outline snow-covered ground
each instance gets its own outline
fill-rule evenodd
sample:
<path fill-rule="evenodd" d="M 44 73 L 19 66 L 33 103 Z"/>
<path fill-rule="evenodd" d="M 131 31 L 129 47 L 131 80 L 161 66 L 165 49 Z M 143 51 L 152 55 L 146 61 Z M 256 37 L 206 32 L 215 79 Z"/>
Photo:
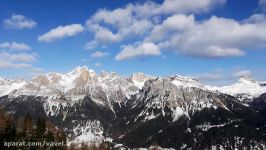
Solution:
<path fill-rule="evenodd" d="M 73 128 L 74 134 L 74 139 L 68 141 L 68 145 L 69 144 L 73 143 L 78 144 L 86 143 L 91 144 L 96 144 L 94 145 L 100 144 L 104 141 L 103 130 L 104 130 L 100 122 L 101 121 L 95 120 L 93 121 L 88 121 L 82 125 L 80 124 L 79 124 Z"/>

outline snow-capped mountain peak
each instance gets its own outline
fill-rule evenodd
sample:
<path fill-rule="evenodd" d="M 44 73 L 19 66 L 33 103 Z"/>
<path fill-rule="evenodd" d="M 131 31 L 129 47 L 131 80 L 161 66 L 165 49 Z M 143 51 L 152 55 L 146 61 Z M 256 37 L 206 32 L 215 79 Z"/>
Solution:
<path fill-rule="evenodd" d="M 125 78 L 120 76 L 114 72 L 103 72 L 98 75 L 95 71 L 91 70 L 86 67 L 78 67 L 73 70 L 69 72 L 64 74 L 58 73 L 50 73 L 36 76 L 31 79 L 20 86 L 17 85 L 7 86 L 7 84 L 1 84 L 2 90 L 0 96 L 12 94 L 13 96 L 28 95 L 42 96 L 55 97 L 59 98 L 62 96 L 67 97 L 71 99 L 79 99 L 83 98 L 88 95 L 92 97 L 96 101 L 100 100 L 107 101 L 120 100 L 133 94 L 137 92 L 139 88 Z"/>
<path fill-rule="evenodd" d="M 146 81 L 151 79 L 155 79 L 155 77 L 148 75 L 143 74 L 145 73 L 137 72 L 139 73 L 134 73 L 130 76 L 129 80 L 134 83 L 134 85 L 141 89 Z"/>
<path fill-rule="evenodd" d="M 232 84 L 228 86 L 219 87 L 216 89 L 223 93 L 230 94 L 228 95 L 236 96 L 240 94 L 245 94 L 250 96 L 253 97 L 259 96 L 261 94 L 266 92 L 266 87 L 262 86 L 258 81 L 254 80 L 249 77 L 244 76 L 240 78 L 237 83 Z"/>
<path fill-rule="evenodd" d="M 16 90 L 26 85 L 26 81 L 24 80 L 16 80 L 6 79 L 0 78 L 0 97 L 6 95 L 7 95 L 14 91 L 15 90 Z"/>
<path fill-rule="evenodd" d="M 238 82 L 241 83 L 250 84 L 259 83 L 257 81 L 248 76 L 241 76 L 241 78 L 239 78 Z"/>
<path fill-rule="evenodd" d="M 173 84 L 179 87 L 193 87 L 204 88 L 204 86 L 195 79 L 191 78 L 178 75 L 176 75 L 169 77 L 169 78 Z"/>
<path fill-rule="evenodd" d="M 169 77 L 173 80 L 178 80 L 186 82 L 195 82 L 193 83 L 199 82 L 195 79 L 191 78 L 179 75 L 176 75 Z"/>
<path fill-rule="evenodd" d="M 90 69 L 86 66 L 79 66 L 77 67 L 68 73 L 66 73 L 72 75 L 81 74 L 82 72 L 95 73 L 95 71 L 91 69 Z"/>
<path fill-rule="evenodd" d="M 52 96 L 72 96 L 74 95 L 79 96 L 92 95 L 96 93 L 104 92 L 108 95 L 114 95 L 119 96 L 119 93 L 124 96 L 128 96 L 135 93 L 144 86 L 145 82 L 149 80 L 154 80 L 157 78 L 140 72 L 132 74 L 129 78 L 125 78 L 120 76 L 114 72 L 102 72 L 98 75 L 95 71 L 90 69 L 86 65 L 81 67 L 77 67 L 71 71 L 64 74 L 62 73 L 50 73 L 37 76 L 28 81 L 22 80 L 12 80 L 0 78 L 0 96 L 12 94 L 15 95 L 29 95 Z M 199 88 L 205 90 L 213 91 L 217 91 L 234 96 L 241 94 L 245 94 L 254 97 L 266 92 L 266 88 L 265 83 L 256 81 L 250 78 L 245 76 L 241 77 L 237 83 L 232 84 L 228 86 L 219 87 L 203 85 L 195 79 L 178 75 L 168 77 L 164 78 L 160 78 L 161 80 L 165 79 L 170 81 L 171 83 L 179 88 L 189 88 L 194 87 Z"/>

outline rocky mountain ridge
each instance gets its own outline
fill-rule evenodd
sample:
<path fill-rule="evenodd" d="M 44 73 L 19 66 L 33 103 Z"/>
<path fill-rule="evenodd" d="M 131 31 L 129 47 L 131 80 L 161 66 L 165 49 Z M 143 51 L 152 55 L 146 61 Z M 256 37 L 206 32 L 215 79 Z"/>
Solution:
<path fill-rule="evenodd" d="M 92 92 L 93 88 L 100 88 L 97 90 L 110 90 L 111 93 L 113 89 L 118 89 L 122 90 L 123 94 L 128 94 L 127 96 L 131 94 L 136 92 L 143 87 L 145 81 L 152 79 L 157 79 L 155 77 L 138 72 L 133 74 L 129 77 L 122 77 L 117 74 L 118 73 L 112 72 L 109 73 L 104 71 L 98 74 L 93 70 L 89 69 L 85 66 L 81 67 L 78 67 L 73 70 L 69 72 L 64 74 L 58 73 L 50 73 L 37 76 L 28 81 L 24 80 L 15 80 L 0 78 L 0 96 L 9 95 L 28 95 L 53 96 L 62 96 L 87 95 Z M 194 79 L 177 75 L 173 75 L 175 76 L 166 77 L 162 79 L 169 79 L 174 85 L 184 87 L 195 87 L 207 90 L 216 91 L 234 96 L 238 94 L 248 94 L 254 96 L 258 96 L 266 91 L 266 87 L 264 82 L 259 82 L 246 77 L 240 78 L 238 82 L 227 86 L 221 86 L 221 87 L 205 85 Z"/>

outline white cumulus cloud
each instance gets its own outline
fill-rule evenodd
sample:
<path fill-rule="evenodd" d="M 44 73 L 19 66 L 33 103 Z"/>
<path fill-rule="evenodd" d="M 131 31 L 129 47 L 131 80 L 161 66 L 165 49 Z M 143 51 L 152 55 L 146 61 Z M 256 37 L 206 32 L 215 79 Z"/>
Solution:
<path fill-rule="evenodd" d="M 146 38 L 145 40 L 148 41 L 158 42 L 168 38 L 170 34 L 177 32 L 181 32 L 185 30 L 194 26 L 195 24 L 195 20 L 194 15 L 190 15 L 188 16 L 181 14 L 177 14 L 167 18 L 160 24 L 155 25 L 150 33 Z"/>
<path fill-rule="evenodd" d="M 18 14 L 14 14 L 9 18 L 4 20 L 3 23 L 4 28 L 11 29 L 29 29 L 33 28 L 38 25 L 37 24 L 36 22 L 22 15 Z"/>
<path fill-rule="evenodd" d="M 114 9 L 114 10 L 101 9 L 99 10 L 87 20 L 86 24 L 88 29 L 94 34 L 94 38 L 85 45 L 86 49 L 92 49 L 103 45 L 107 45 L 111 43 L 124 43 L 140 41 L 143 43 L 153 43 L 160 51 L 167 50 L 171 50 L 178 54 L 202 58 L 240 57 L 246 55 L 246 51 L 251 50 L 262 49 L 266 47 L 266 19 L 265 14 L 255 14 L 243 20 L 235 20 L 235 19 L 213 16 L 199 20 L 196 19 L 195 14 L 205 13 L 218 6 L 223 6 L 226 2 L 226 0 L 203 0 L 199 1 L 191 0 L 164 0 L 161 4 L 151 1 L 141 4 L 137 3 L 133 4 L 129 4 L 124 7 Z M 138 46 L 129 43 L 128 46 L 124 47 L 116 58 L 117 61 L 123 53 L 126 57 L 125 51 L 134 51 L 132 50 L 127 50 L 135 48 Z M 260 4 L 264 2 L 261 0 Z"/>
<path fill-rule="evenodd" d="M 99 10 L 93 15 L 88 19 L 86 23 L 88 28 L 94 33 L 94 41 L 99 44 L 106 43 L 116 42 L 120 42 L 128 38 L 135 37 L 140 37 L 144 35 L 150 31 L 156 23 L 160 22 L 160 18 L 164 15 L 170 15 L 178 13 L 198 13 L 207 11 L 215 6 L 224 4 L 226 0 L 203 0 L 199 1 L 189 0 L 166 0 L 161 4 L 150 1 L 140 4 L 139 3 L 133 4 L 130 3 L 124 7 L 112 10 L 102 9 Z"/>
<path fill-rule="evenodd" d="M 65 37 L 68 37 L 73 36 L 84 31 L 84 27 L 82 25 L 78 24 L 72 24 L 70 25 L 63 26 L 59 26 L 56 28 L 52 29 L 48 32 L 44 34 L 39 36 L 38 39 L 39 41 L 46 42 L 52 42 L 56 40 L 61 39 Z"/>
<path fill-rule="evenodd" d="M 160 44 L 155 42 L 162 41 L 162 37 L 167 38 L 173 32 L 170 30 L 181 32 L 187 28 L 189 23 L 194 24 L 195 20 L 193 15 L 190 15 L 189 19 L 184 15 L 176 15 L 177 13 L 181 14 L 182 13 L 186 14 L 189 13 L 204 13 L 210 10 L 214 7 L 222 5 L 227 1 L 225 0 L 205 0 L 199 1 L 189 0 L 185 1 L 181 0 L 164 0 L 161 4 L 151 1 L 146 2 L 142 4 L 136 3 L 134 4 L 130 3 L 124 7 L 113 9 L 115 10 L 101 9 L 99 10 L 88 19 L 86 23 L 87 27 L 94 35 L 94 39 L 87 43 L 85 47 L 87 49 L 92 49 L 97 47 L 101 45 L 106 45 L 112 43 L 117 43 L 133 39 L 139 41 L 143 40 L 149 42 L 149 40 L 158 46 Z M 167 16 L 171 16 L 173 18 L 167 18 Z M 166 16 L 167 19 L 163 21 L 163 20 Z M 229 49 L 228 47 L 223 49 Z M 163 26 L 161 23 L 163 22 Z"/>
<path fill-rule="evenodd" d="M 173 50 L 179 53 L 196 57 L 209 58 L 221 57 L 238 56 L 242 56 L 246 54 L 244 50 L 251 49 L 258 49 L 262 48 L 266 46 L 266 30 L 265 26 L 266 24 L 266 20 L 261 17 L 255 21 L 253 15 L 253 22 L 245 20 L 243 22 L 232 19 L 225 18 L 221 18 L 214 16 L 210 18 L 203 21 L 196 21 L 192 22 L 191 16 L 186 16 L 187 20 L 191 21 L 183 21 L 188 23 L 186 27 L 180 30 L 178 21 L 176 21 L 174 29 L 169 27 L 164 27 L 168 25 L 163 23 L 157 28 L 163 29 L 166 35 L 162 34 L 164 36 L 159 36 L 158 39 L 148 38 L 148 41 L 154 42 L 159 45 L 160 49 L 166 49 Z M 173 16 L 167 19 L 173 19 L 172 23 L 175 19 Z M 162 41 L 157 43 L 156 41 Z"/>
<path fill-rule="evenodd" d="M 138 43 L 134 45 L 127 45 L 122 47 L 122 51 L 118 53 L 115 57 L 115 59 L 120 61 L 121 60 L 130 59 L 135 57 L 144 56 L 156 56 L 161 55 L 160 49 L 154 44 L 149 42 L 147 43 Z"/>
<path fill-rule="evenodd" d="M 159 13 L 164 14 L 183 13 L 197 13 L 206 12 L 213 8 L 213 7 L 218 5 L 222 5 L 226 3 L 226 0 L 188 0 L 165 0 L 162 4 L 156 11 Z"/>

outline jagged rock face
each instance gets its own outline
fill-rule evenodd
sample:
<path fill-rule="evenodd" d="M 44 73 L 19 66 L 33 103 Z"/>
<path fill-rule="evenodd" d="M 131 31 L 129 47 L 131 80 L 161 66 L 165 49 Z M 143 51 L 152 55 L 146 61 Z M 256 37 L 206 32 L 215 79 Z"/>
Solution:
<path fill-rule="evenodd" d="M 129 80 L 135 84 L 133 85 L 135 85 L 141 89 L 144 84 L 147 80 L 155 79 L 155 77 L 149 75 L 145 75 L 145 74 L 138 72 L 140 73 L 135 73 L 130 76 Z"/>
<path fill-rule="evenodd" d="M 266 93 L 265 93 L 261 95 L 250 102 L 250 106 L 254 108 L 260 112 L 264 118 L 265 120 L 265 124 L 266 122 L 266 114 L 265 116 L 266 112 Z"/>
<path fill-rule="evenodd" d="M 124 144 L 130 147 L 149 147 L 154 141 L 164 147 L 173 147 L 178 149 L 185 144 L 189 147 L 193 147 L 188 143 L 193 143 L 194 133 L 202 134 L 207 138 L 212 132 L 216 132 L 220 134 L 228 135 L 227 131 L 234 132 L 232 135 L 242 137 L 238 133 L 244 132 L 241 130 L 248 128 L 258 128 L 256 127 L 250 127 L 242 124 L 246 121 L 241 115 L 245 116 L 250 113 L 247 108 L 242 105 L 238 106 L 233 106 L 242 111 L 240 116 L 232 112 L 232 108 L 228 106 L 232 104 L 225 104 L 229 107 L 230 111 L 220 108 L 215 109 L 207 107 L 188 116 L 184 115 L 179 116 L 178 120 L 173 121 L 173 111 L 167 107 L 165 107 L 165 117 L 160 112 L 158 116 L 144 119 L 146 115 L 138 117 L 141 111 L 147 108 L 156 114 L 158 109 L 149 107 L 144 103 L 139 102 L 136 107 L 132 108 L 130 104 L 120 106 L 116 104 L 114 115 L 113 111 L 98 104 L 93 101 L 88 97 L 77 103 L 72 106 L 68 104 L 66 106 L 62 103 L 52 109 L 59 110 L 57 114 L 52 115 L 48 113 L 47 118 L 51 120 L 61 127 L 65 127 L 70 139 L 74 139 L 75 142 L 80 142 L 83 140 L 88 140 L 92 141 L 96 140 L 100 141 L 104 140 L 104 137 L 109 137 L 113 138 L 115 142 Z M 39 102 L 45 102 L 46 100 L 39 97 L 17 97 L 14 99 L 1 99 L 1 107 L 4 101 L 6 110 L 12 109 L 17 116 L 30 112 L 34 115 L 46 116 L 46 112 L 42 111 L 44 105 Z M 264 128 L 259 127 L 259 131 L 255 129 L 254 133 L 258 135 L 265 132 Z M 187 141 L 183 140 L 179 141 L 185 137 Z M 128 101 L 134 101 L 134 97 L 133 99 Z M 132 120 L 136 122 L 129 122 Z M 235 132 L 240 130 L 241 132 Z"/>
<path fill-rule="evenodd" d="M 261 121 L 261 115 L 251 108 L 243 105 L 233 97 L 225 95 L 220 95 L 212 94 L 207 91 L 200 91 L 194 88 L 190 89 L 177 89 L 171 85 L 170 81 L 151 81 L 149 85 L 145 85 L 142 91 L 138 94 L 133 96 L 128 100 L 123 103 L 114 102 L 113 106 L 113 110 L 92 100 L 89 96 L 72 104 L 68 100 L 63 98 L 54 100 L 48 105 L 44 105 L 48 101 L 47 97 L 37 97 L 31 96 L 9 97 L 8 96 L 0 98 L 0 106 L 10 113 L 18 117 L 27 114 L 29 111 L 35 119 L 43 116 L 52 121 L 58 126 L 64 128 L 69 138 L 76 142 L 88 141 L 96 143 L 104 140 L 108 137 L 112 138 L 114 143 L 122 143 L 129 147 L 148 147 L 155 142 L 164 147 L 179 149 L 184 146 L 187 148 L 198 148 L 199 145 L 202 149 L 206 149 L 203 143 L 207 142 L 203 140 L 209 138 L 214 143 L 210 137 L 221 135 L 225 139 L 228 135 L 238 138 L 239 141 L 243 141 L 244 134 L 243 131 L 251 132 L 259 137 L 253 137 L 255 139 L 260 137 L 265 138 L 263 135 L 265 132 L 264 124 L 260 125 Z M 178 90 L 192 94 L 200 101 L 204 101 L 204 96 L 209 96 L 219 98 L 219 103 L 212 103 L 210 107 L 198 107 L 202 109 L 194 109 L 193 113 L 188 113 L 184 113 L 185 103 L 179 104 L 180 99 L 163 98 L 176 92 Z M 177 105 L 170 104 L 162 107 L 156 102 L 170 99 L 177 102 Z M 45 106 L 50 106 L 52 111 L 47 114 Z M 169 93 L 159 92 L 169 88 Z M 220 138 L 219 143 L 227 143 Z M 200 141 L 197 146 L 195 139 Z M 189 112 L 192 112 L 193 109 L 188 109 Z M 153 88 L 160 93 L 154 92 Z"/>
<path fill-rule="evenodd" d="M 154 80 L 151 80 L 147 81 L 141 91 L 136 95 L 137 99 L 136 101 L 132 102 L 132 105 L 136 105 L 138 103 L 147 103 L 148 106 L 153 106 L 162 109 L 162 113 L 164 108 L 166 107 L 174 110 L 179 109 L 180 111 L 184 111 L 184 114 L 188 114 L 189 112 L 193 113 L 195 111 L 201 110 L 206 107 L 209 108 L 213 107 L 215 110 L 218 106 L 219 107 L 226 109 L 227 109 L 225 105 L 219 96 L 211 92 L 194 87 L 183 87 L 177 86 L 170 80 L 172 79 L 158 79 Z"/>
<path fill-rule="evenodd" d="M 62 80 L 62 78 L 59 74 L 55 73 L 51 73 L 47 75 L 49 76 L 51 81 L 53 81 L 51 82 L 55 84 L 59 83 L 60 80 Z"/>
<path fill-rule="evenodd" d="M 32 80 L 32 82 L 35 82 L 41 86 L 47 86 L 49 84 L 49 80 L 48 80 L 47 76 L 43 75 L 41 75 L 37 77 Z"/>
<path fill-rule="evenodd" d="M 203 134 L 203 132 L 208 132 L 214 128 L 220 132 L 218 127 L 225 127 L 229 129 L 235 128 L 233 125 L 241 124 L 246 121 L 255 122 L 262 122 L 262 116 L 251 108 L 245 106 L 233 97 L 226 95 L 221 95 L 193 87 L 177 87 L 169 79 L 159 79 L 155 80 L 149 80 L 138 94 L 134 96 L 124 104 L 120 113 L 125 115 L 120 117 L 115 123 L 119 127 L 119 131 L 114 131 L 113 136 L 117 141 L 116 142 L 124 143 L 131 147 L 146 147 L 154 142 L 159 143 L 159 145 L 166 147 L 173 147 L 180 149 L 184 144 L 191 148 L 194 142 L 193 140 L 193 134 L 191 130 L 198 134 Z M 246 124 L 238 128 L 246 127 Z M 241 136 L 234 132 L 235 136 Z M 180 140 L 187 136 L 186 140 Z"/>
<path fill-rule="evenodd" d="M 98 76 L 94 71 L 90 70 L 86 67 L 79 67 L 66 74 L 52 73 L 35 77 L 28 82 L 23 82 L 22 86 L 14 86 L 14 88 L 11 87 L 9 91 L 5 91 L 0 93 L 2 97 L 2 95 L 10 94 L 15 96 L 24 95 L 31 95 L 42 96 L 55 97 L 59 98 L 63 96 L 66 97 L 77 98 L 78 97 L 82 99 L 87 95 L 89 95 L 94 99 L 100 101 L 116 101 L 116 100 L 120 101 L 125 99 L 139 90 L 139 88 L 125 78 L 119 76 L 115 73 L 111 73 L 103 72 Z M 5 84 L 0 84 L 3 86 L 8 86 Z"/>
<path fill-rule="evenodd" d="M 90 75 L 90 73 L 87 69 L 83 68 L 80 70 L 80 75 L 78 77 L 74 82 L 75 82 L 75 86 L 78 87 L 84 87 L 86 83 L 92 80 L 96 80 L 94 79 L 96 75 L 92 73 Z"/>

